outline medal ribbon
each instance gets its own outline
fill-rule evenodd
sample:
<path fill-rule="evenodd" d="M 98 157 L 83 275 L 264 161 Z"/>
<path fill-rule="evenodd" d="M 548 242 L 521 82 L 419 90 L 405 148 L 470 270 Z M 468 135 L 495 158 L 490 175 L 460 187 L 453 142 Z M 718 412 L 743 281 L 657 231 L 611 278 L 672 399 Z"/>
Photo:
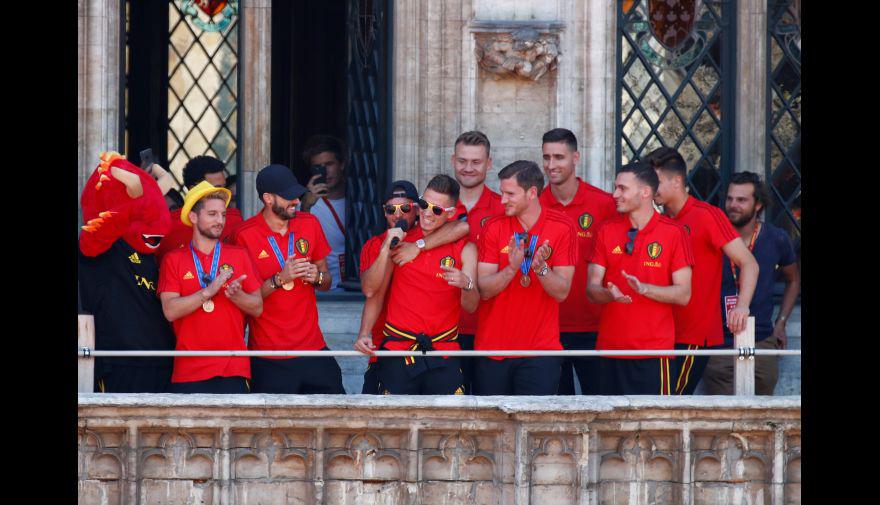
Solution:
<path fill-rule="evenodd" d="M 525 276 L 529 276 L 529 270 L 533 261 L 536 246 L 538 239 L 538 234 L 532 236 L 528 248 L 528 255 L 527 253 L 520 267 L 521 273 Z M 520 240 L 529 238 L 528 232 L 521 233 L 515 233 L 515 239 L 518 245 Z"/>
<path fill-rule="evenodd" d="M 215 244 L 209 279 L 206 281 L 206 276 L 191 242 L 190 247 L 197 274 L 197 277 L 201 288 L 206 288 L 208 283 L 212 282 L 216 277 L 221 249 L 221 244 L 219 241 Z"/>
<path fill-rule="evenodd" d="M 279 263 L 283 270 L 286 258 L 282 256 L 280 249 L 278 245 L 273 236 L 267 236 L 268 240 Z M 287 257 L 293 256 L 295 238 L 294 240 L 294 232 L 291 230 L 289 230 L 288 241 L 288 246 Z"/>
<path fill-rule="evenodd" d="M 749 243 L 748 248 L 750 252 L 752 252 L 756 241 L 757 236 L 761 227 L 761 223 L 757 222 Z M 733 260 L 729 260 L 734 281 L 738 293 L 739 289 L 739 279 L 737 275 L 737 270 Z"/>

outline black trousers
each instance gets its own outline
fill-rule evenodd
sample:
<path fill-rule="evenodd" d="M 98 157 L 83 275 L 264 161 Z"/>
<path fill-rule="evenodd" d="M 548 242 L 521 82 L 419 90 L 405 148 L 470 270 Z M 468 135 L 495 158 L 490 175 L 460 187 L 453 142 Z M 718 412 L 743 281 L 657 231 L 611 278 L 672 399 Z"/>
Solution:
<path fill-rule="evenodd" d="M 473 385 L 473 380 L 475 363 L 478 358 L 474 357 L 459 357 L 460 360 L 463 377 L 464 390 L 466 395 L 470 395 L 474 394 Z M 459 343 L 461 350 L 474 350 L 474 341 L 475 335 L 471 334 L 459 334 L 457 340 Z"/>
<path fill-rule="evenodd" d="M 296 394 L 345 394 L 339 365 L 333 357 L 302 357 L 283 359 L 273 359 L 254 357 L 251 360 L 252 388 L 253 393 Z"/>
<path fill-rule="evenodd" d="M 558 388 L 562 361 L 562 357 L 532 357 L 530 358 L 509 358 L 501 360 L 496 360 L 489 358 L 478 358 L 474 371 L 475 395 L 556 395 Z"/>
<path fill-rule="evenodd" d="M 171 382 L 172 368 L 168 366 L 133 366 L 113 364 L 104 366 L 102 375 L 95 383 L 93 392 L 116 393 L 167 393 Z"/>
<path fill-rule="evenodd" d="M 599 357 L 563 357 L 558 395 L 575 395 L 574 378 L 575 371 L 581 388 L 582 395 L 600 395 L 599 380 Z M 565 350 L 595 350 L 597 336 L 597 332 L 562 332 L 560 336 L 560 342 Z"/>
<path fill-rule="evenodd" d="M 704 372 L 708 363 L 709 356 L 675 356 L 675 379 L 673 385 L 673 393 L 679 395 L 692 395 Z M 706 347 L 690 344 L 681 344 L 675 343 L 675 350 L 691 350 L 706 349 Z"/>
<path fill-rule="evenodd" d="M 672 395 L 672 378 L 674 374 L 670 371 L 674 366 L 670 358 L 654 358 L 634 359 L 606 358 L 602 357 L 600 361 L 600 387 L 603 395 Z"/>
<path fill-rule="evenodd" d="M 198 393 L 217 394 L 245 394 L 250 393 L 246 378 L 240 376 L 224 377 L 217 376 L 203 381 L 182 382 L 172 383 L 169 392 L 173 393 L 194 394 Z"/>
<path fill-rule="evenodd" d="M 364 373 L 363 385 L 361 394 L 371 394 L 376 395 L 380 394 L 379 388 L 378 371 L 377 373 L 378 365 L 378 361 L 373 363 L 368 363 L 367 368 Z"/>
<path fill-rule="evenodd" d="M 452 357 L 443 360 L 446 366 L 432 367 L 414 376 L 407 370 L 404 358 L 395 357 L 381 358 L 377 361 L 378 388 L 381 394 L 445 395 L 452 394 L 464 394 L 463 377 L 459 359 Z"/>

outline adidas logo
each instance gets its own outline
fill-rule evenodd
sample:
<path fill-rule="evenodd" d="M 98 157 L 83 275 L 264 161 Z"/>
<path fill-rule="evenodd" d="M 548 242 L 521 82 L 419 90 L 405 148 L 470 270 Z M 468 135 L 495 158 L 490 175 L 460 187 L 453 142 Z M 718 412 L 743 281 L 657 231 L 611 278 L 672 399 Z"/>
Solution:
<path fill-rule="evenodd" d="M 622 251 L 619 245 L 613 249 L 612 254 L 622 254 Z"/>
<path fill-rule="evenodd" d="M 137 253 L 136 252 L 131 255 L 127 258 L 133 263 L 135 264 L 139 264 L 142 262 L 141 261 Z"/>
<path fill-rule="evenodd" d="M 183 279 L 187 280 L 195 278 L 194 277 L 194 275 L 189 271 L 187 271 L 183 278 Z"/>
<path fill-rule="evenodd" d="M 265 250 L 261 250 L 260 254 L 258 255 L 258 259 L 262 259 L 270 257 L 269 256 Z"/>

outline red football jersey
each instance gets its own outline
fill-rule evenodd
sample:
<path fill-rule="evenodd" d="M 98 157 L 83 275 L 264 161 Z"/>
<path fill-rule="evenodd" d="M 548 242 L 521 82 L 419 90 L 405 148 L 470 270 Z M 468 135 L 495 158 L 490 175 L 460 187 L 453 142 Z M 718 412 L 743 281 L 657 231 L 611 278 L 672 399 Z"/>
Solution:
<path fill-rule="evenodd" d="M 670 219 L 655 212 L 648 224 L 637 233 L 632 254 L 626 254 L 627 232 L 633 227 L 627 215 L 622 215 L 605 223 L 598 231 L 591 262 L 606 267 L 602 287 L 606 286 L 609 281 L 615 284 L 623 294 L 632 297 L 632 304 L 613 302 L 606 303 L 601 316 L 596 348 L 600 350 L 617 350 L 644 349 L 648 350 L 673 349 L 675 340 L 675 327 L 672 304 L 661 303 L 638 294 L 631 288 L 622 274 L 623 270 L 637 277 L 641 282 L 662 286 L 672 285 L 672 273 L 694 263 L 686 231 Z M 645 358 L 636 356 L 614 358 Z"/>
<path fill-rule="evenodd" d="M 469 227 L 468 240 L 479 246 L 480 235 L 486 221 L 492 216 L 504 215 L 504 208 L 501 202 L 501 196 L 493 191 L 485 184 L 481 195 L 469 212 L 459 199 L 454 219 L 461 219 L 462 215 L 466 214 Z M 478 316 L 484 303 L 481 300 L 476 311 L 472 314 L 462 310 L 459 325 L 459 332 L 463 334 L 472 335 L 476 334 Z"/>
<path fill-rule="evenodd" d="M 503 291 L 491 299 L 482 301 L 484 311 L 480 316 L 475 341 L 475 350 L 501 349 L 554 350 L 562 349 L 559 339 L 559 303 L 546 293 L 533 269 L 529 269 L 530 285 L 524 288 L 520 283 L 521 272 L 517 274 Z M 542 207 L 539 218 L 529 231 L 530 235 L 538 234 L 536 249 L 546 240 L 550 241 L 551 255 L 547 262 L 549 267 L 562 266 L 575 266 L 578 260 L 578 248 L 576 232 L 570 220 L 565 214 Z M 516 217 L 502 215 L 488 219 L 483 229 L 479 251 L 479 262 L 497 264 L 499 271 L 508 265 L 508 244 L 514 232 L 523 233 L 523 228 Z M 492 357 L 492 359 L 506 359 L 503 357 Z"/>
<path fill-rule="evenodd" d="M 227 298 L 222 289 L 213 297 L 214 310 L 209 313 L 200 308 L 188 315 L 173 321 L 172 325 L 176 336 L 176 350 L 245 350 L 244 330 L 245 326 L 245 314 Z M 248 357 L 174 357 L 172 382 L 189 382 L 206 380 L 218 376 L 226 377 L 239 376 L 250 378 L 250 361 Z M 168 253 L 162 261 L 157 293 L 172 292 L 185 296 L 191 295 L 202 289 L 189 246 Z M 261 287 L 246 249 L 229 245 L 221 245 L 218 270 L 229 267 L 233 269 L 232 281 L 246 274 L 241 288 L 249 294 Z M 196 250 L 203 272 L 210 273 L 213 253 L 206 255 Z"/>
<path fill-rule="evenodd" d="M 589 260 L 595 239 L 595 233 L 606 220 L 617 217 L 616 204 L 611 194 L 587 183 L 578 178 L 578 188 L 574 198 L 566 205 L 562 205 L 556 198 L 549 187 L 545 188 L 540 195 L 540 204 L 544 207 L 562 212 L 572 219 L 577 232 L 579 251 L 579 261 L 577 262 L 570 292 L 565 301 L 560 304 L 560 332 L 598 332 L 600 314 L 603 306 L 590 302 L 586 296 L 587 273 Z"/>
<path fill-rule="evenodd" d="M 162 239 L 156 253 L 157 261 L 161 262 L 163 256 L 168 252 L 176 249 L 187 248 L 192 238 L 193 228 L 182 223 L 180 219 L 181 209 L 170 210 L 172 225 L 168 232 Z M 243 221 L 241 213 L 237 208 L 227 208 L 226 221 L 220 239 L 225 242 L 234 233 L 237 228 Z"/>
<path fill-rule="evenodd" d="M 363 246 L 361 252 L 359 270 L 361 275 L 372 266 L 379 254 L 382 244 L 387 236 L 387 231 L 371 238 Z M 382 309 L 371 331 L 374 345 L 378 348 L 384 339 L 383 330 L 386 321 L 388 302 L 389 298 L 386 293 L 383 303 Z M 414 242 L 423 236 L 422 229 L 415 224 L 415 229 L 408 231 L 403 241 L 408 242 Z M 372 363 L 378 359 L 374 356 L 370 356 L 369 362 Z"/>
<path fill-rule="evenodd" d="M 318 316 L 314 285 L 301 279 L 296 279 L 292 290 L 278 288 L 264 299 L 263 311 L 260 317 L 249 319 L 250 330 L 249 347 L 254 350 L 319 350 L 327 347 L 318 324 Z M 289 221 L 287 234 L 282 235 L 272 232 L 261 213 L 250 218 L 241 225 L 231 239 L 234 243 L 245 247 L 256 267 L 259 282 L 263 282 L 281 270 L 281 265 L 269 240 L 270 236 L 274 238 L 284 261 L 287 255 L 289 235 L 293 232 L 295 245 L 293 254 L 297 257 L 307 257 L 312 263 L 329 255 L 330 249 L 317 218 L 308 213 L 297 212 L 295 217 Z"/>
<path fill-rule="evenodd" d="M 702 346 L 715 346 L 723 343 L 723 328 L 720 299 L 721 294 L 722 265 L 724 260 L 723 246 L 740 237 L 724 213 L 719 208 L 689 196 L 681 210 L 673 219 L 685 228 L 690 237 L 695 264 L 693 268 L 692 295 L 687 306 L 675 306 L 673 310 L 676 329 L 676 343 L 691 344 Z"/>

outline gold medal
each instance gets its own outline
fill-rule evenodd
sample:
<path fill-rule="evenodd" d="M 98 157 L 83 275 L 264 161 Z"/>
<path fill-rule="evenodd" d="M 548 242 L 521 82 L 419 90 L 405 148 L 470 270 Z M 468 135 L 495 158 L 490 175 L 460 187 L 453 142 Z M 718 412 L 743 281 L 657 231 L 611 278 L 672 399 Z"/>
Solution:
<path fill-rule="evenodd" d="M 529 287 L 531 281 L 529 276 L 528 275 L 525 275 L 521 276 L 520 281 L 521 286 L 525 287 Z"/>
<path fill-rule="evenodd" d="M 214 309 L 214 304 L 213 300 L 210 299 L 205 302 L 202 305 L 203 310 L 207 313 L 211 313 Z"/>
<path fill-rule="evenodd" d="M 282 284 L 283 289 L 288 291 L 293 289 L 294 287 L 294 282 L 296 281 L 290 281 L 290 282 Z"/>

